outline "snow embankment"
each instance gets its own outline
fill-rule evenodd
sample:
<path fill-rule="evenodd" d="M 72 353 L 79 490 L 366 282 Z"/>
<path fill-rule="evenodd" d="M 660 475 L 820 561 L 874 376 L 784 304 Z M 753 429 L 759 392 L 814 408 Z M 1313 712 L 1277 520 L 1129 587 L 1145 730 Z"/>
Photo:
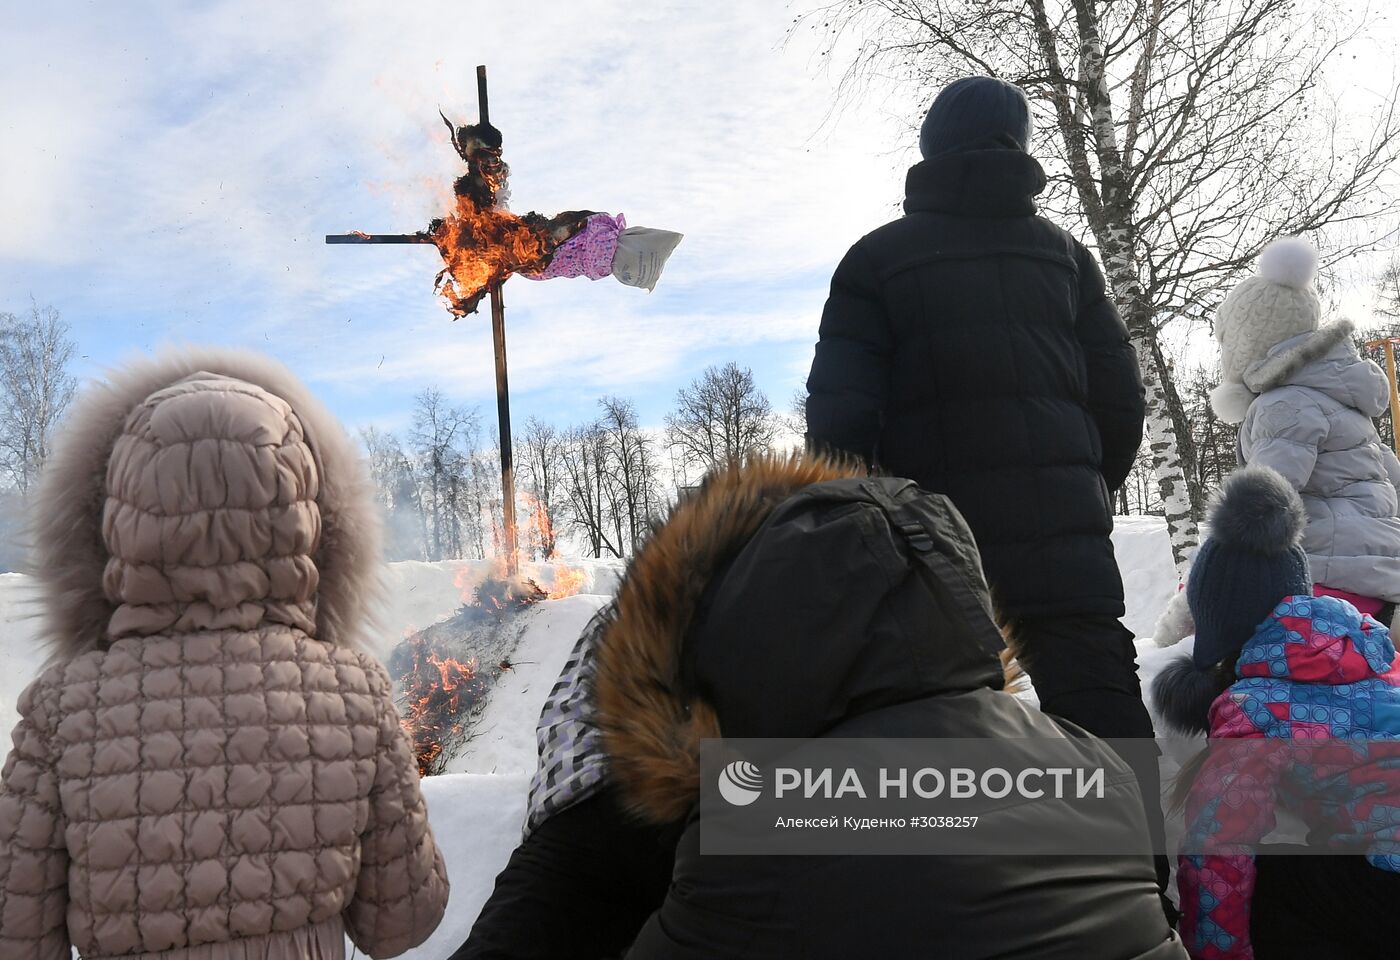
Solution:
<path fill-rule="evenodd" d="M 402 960 L 445 960 L 465 941 L 477 917 L 494 888 L 495 878 L 520 840 L 529 780 L 527 774 L 456 774 L 424 778 L 423 790 L 436 840 L 442 852 L 450 879 L 450 899 L 442 921 L 428 942 L 400 956 Z M 350 948 L 346 957 L 358 956 Z"/>
<path fill-rule="evenodd" d="M 44 656 L 38 645 L 39 610 L 29 577 L 14 573 L 0 574 L 0 725 L 4 726 L 0 734 L 8 754 L 9 733 L 17 720 L 16 704 L 24 689 L 39 671 Z"/>
<path fill-rule="evenodd" d="M 521 834 L 529 778 L 535 763 L 534 727 L 541 707 L 581 631 L 615 591 L 622 568 L 616 561 L 574 561 L 526 566 L 523 572 L 549 591 L 570 575 L 581 580 L 578 596 L 544 602 L 519 615 L 520 639 L 510 655 L 512 667 L 501 676 L 474 727 L 474 736 L 449 766 L 450 774 L 426 779 L 422 785 L 436 837 L 443 851 L 452 884 L 451 900 L 441 927 L 427 943 L 403 956 L 409 960 L 445 960 L 463 942 Z M 378 648 L 386 654 L 401 638 L 454 615 L 478 583 L 499 568 L 490 562 L 404 563 L 388 565 L 388 589 Z M 1177 585 L 1164 523 L 1154 518 L 1118 518 L 1114 542 L 1127 593 L 1126 626 L 1145 637 Z M 37 625 L 28 579 L 16 574 L 0 574 L 0 725 L 7 729 L 15 723 L 14 703 L 39 668 L 42 659 L 36 643 Z M 1179 655 L 1182 649 L 1159 650 L 1149 641 L 1139 641 L 1138 650 L 1144 686 L 1170 656 Z"/>

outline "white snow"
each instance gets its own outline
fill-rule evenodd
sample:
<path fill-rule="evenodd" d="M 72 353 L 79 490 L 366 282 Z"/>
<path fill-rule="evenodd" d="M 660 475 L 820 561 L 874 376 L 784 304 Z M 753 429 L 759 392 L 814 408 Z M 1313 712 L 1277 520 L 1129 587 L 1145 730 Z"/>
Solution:
<path fill-rule="evenodd" d="M 426 779 L 422 786 L 437 839 L 443 851 L 452 883 L 451 901 L 441 927 L 427 943 L 403 956 L 412 960 L 444 960 L 462 943 L 520 836 L 529 779 L 535 764 L 534 726 L 541 707 L 582 629 L 615 591 L 622 568 L 618 562 L 585 560 L 525 566 L 523 572 L 549 590 L 564 568 L 583 571 L 581 595 L 543 602 L 519 617 L 520 640 L 510 658 L 516 666 L 500 678 L 475 726 L 476 734 L 449 766 L 450 774 Z M 388 604 L 382 619 L 380 648 L 387 652 L 400 638 L 453 615 L 478 582 L 499 568 L 491 562 L 407 563 L 388 564 Z M 1137 634 L 1147 634 L 1178 585 L 1164 523 L 1160 518 L 1117 518 L 1114 543 L 1129 600 L 1125 624 Z M 15 720 L 14 703 L 41 663 L 29 581 L 20 574 L 0 574 L 0 726 L 11 727 Z M 1143 687 L 1170 657 L 1180 655 L 1187 647 L 1160 650 L 1146 638 L 1137 643 Z M 1169 771 L 1176 766 L 1170 757 L 1164 767 Z"/>
<path fill-rule="evenodd" d="M 451 890 L 449 902 L 442 922 L 427 943 L 400 956 L 405 960 L 444 960 L 464 942 L 478 914 L 494 888 L 494 880 L 519 841 L 524 818 L 529 776 L 524 774 L 456 774 L 425 778 L 422 786 L 436 838 L 448 869 Z M 357 958 L 355 951 L 347 947 L 347 958 Z"/>
<path fill-rule="evenodd" d="M 1116 557 L 1123 577 L 1127 609 L 1123 622 L 1138 638 L 1150 637 L 1156 622 L 1178 587 L 1178 577 L 1173 560 L 1166 524 L 1160 517 L 1116 517 L 1113 541 Z"/>

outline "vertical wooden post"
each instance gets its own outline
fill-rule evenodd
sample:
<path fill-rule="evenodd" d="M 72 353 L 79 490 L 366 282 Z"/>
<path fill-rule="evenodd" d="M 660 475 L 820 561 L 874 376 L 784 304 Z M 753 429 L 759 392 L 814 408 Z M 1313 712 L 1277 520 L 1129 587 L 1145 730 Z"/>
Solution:
<path fill-rule="evenodd" d="M 1395 345 L 1395 340 L 1388 338 L 1384 342 L 1384 346 L 1390 390 L 1390 406 L 1392 421 L 1392 442 L 1397 455 L 1400 455 L 1400 391 L 1397 387 L 1397 371 Z"/>
<path fill-rule="evenodd" d="M 519 566 L 513 459 L 503 298 L 500 286 L 495 284 L 490 292 L 497 392 L 503 503 L 503 514 L 507 572 L 511 578 L 517 576 Z"/>
<path fill-rule="evenodd" d="M 519 565 L 512 439 L 509 400 L 508 371 L 503 296 L 500 283 L 490 287 L 490 295 L 497 398 L 503 505 L 503 530 L 505 543 L 507 575 L 513 579 L 518 573 Z M 479 105 L 479 121 L 484 124 L 489 123 L 489 107 L 485 64 L 476 67 Z"/>

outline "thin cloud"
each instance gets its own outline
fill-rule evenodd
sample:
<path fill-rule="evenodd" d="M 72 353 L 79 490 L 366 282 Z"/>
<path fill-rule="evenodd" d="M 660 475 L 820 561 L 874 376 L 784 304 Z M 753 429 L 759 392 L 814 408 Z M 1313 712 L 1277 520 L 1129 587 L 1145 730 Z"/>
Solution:
<path fill-rule="evenodd" d="M 54 301 L 72 322 L 93 365 L 174 339 L 241 343 L 274 352 L 324 388 L 337 409 L 392 419 L 400 412 L 365 404 L 366 383 L 395 386 L 383 402 L 397 404 L 410 386 L 435 381 L 470 400 L 490 397 L 490 355 L 480 350 L 481 317 L 453 325 L 430 291 L 437 256 L 428 248 L 326 248 L 321 235 L 351 229 L 416 230 L 441 209 L 458 167 L 435 112 L 475 119 L 474 64 L 490 62 L 494 119 L 505 132 L 516 209 L 588 208 L 626 213 L 630 223 L 678 229 L 687 235 L 654 296 L 605 281 L 507 285 L 513 367 L 521 391 L 555 389 L 551 379 L 661 402 L 719 345 L 740 359 L 755 345 L 790 341 L 796 354 L 809 349 L 829 269 L 852 239 L 880 222 L 898 185 L 880 151 L 883 120 L 852 122 L 815 141 L 831 96 L 830 82 L 813 77 L 804 57 L 780 49 L 786 18 L 778 5 L 543 3 L 520 9 L 441 2 L 388 11 L 377 3 L 124 4 L 119 12 L 63 1 L 24 13 L 0 41 L 0 81 L 7 107 L 0 139 L 8 173 L 0 192 L 0 297 Z"/>

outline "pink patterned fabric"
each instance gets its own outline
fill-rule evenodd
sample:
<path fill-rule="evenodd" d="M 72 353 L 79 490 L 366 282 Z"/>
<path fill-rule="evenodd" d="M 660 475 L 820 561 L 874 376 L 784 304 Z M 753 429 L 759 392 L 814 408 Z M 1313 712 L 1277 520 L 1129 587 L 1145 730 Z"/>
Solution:
<path fill-rule="evenodd" d="M 582 276 L 597 280 L 611 275 L 613 258 L 617 249 L 619 235 L 626 226 L 624 215 L 613 217 L 605 213 L 598 213 L 588 218 L 583 229 L 557 249 L 548 267 L 538 274 L 519 274 L 531 280 L 544 280 L 560 277 L 572 278 Z"/>
<path fill-rule="evenodd" d="M 1385 603 L 1379 599 L 1360 596 L 1349 591 L 1320 584 L 1315 584 L 1314 589 L 1314 596 L 1329 596 L 1344 600 L 1352 604 L 1359 612 L 1374 617 L 1378 617 Z"/>

